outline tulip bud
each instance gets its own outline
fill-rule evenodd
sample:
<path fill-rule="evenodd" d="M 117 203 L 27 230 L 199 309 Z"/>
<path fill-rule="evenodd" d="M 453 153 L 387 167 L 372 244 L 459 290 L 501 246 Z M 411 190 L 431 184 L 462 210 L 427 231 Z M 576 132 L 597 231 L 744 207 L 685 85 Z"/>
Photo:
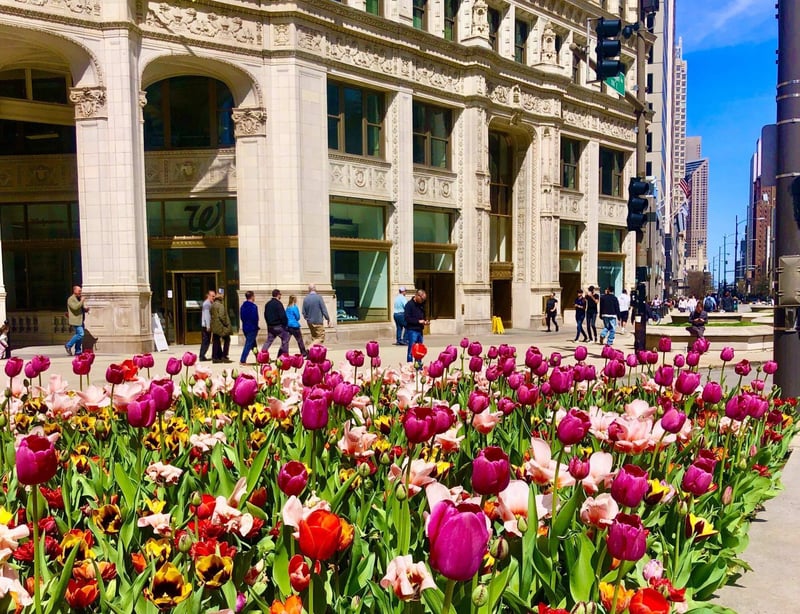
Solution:
<path fill-rule="evenodd" d="M 528 528 L 528 524 L 527 519 L 521 516 L 518 519 L 517 523 L 517 527 L 519 531 L 521 534 L 525 534 L 527 532 Z"/>
<path fill-rule="evenodd" d="M 108 435 L 109 429 L 107 423 L 103 420 L 97 420 L 95 424 L 95 433 L 98 438 L 103 439 Z"/>
<path fill-rule="evenodd" d="M 7 421 L 6 414 L 4 413 L 0 413 L 0 428 L 4 428 L 6 427 L 8 422 Z"/>
<path fill-rule="evenodd" d="M 597 604 L 593 603 L 585 602 L 578 602 L 573 608 L 570 612 L 570 614 L 598 614 L 599 610 Z"/>
<path fill-rule="evenodd" d="M 733 490 L 731 486 L 726 486 L 723 492 L 721 500 L 722 504 L 726 506 L 731 503 L 732 499 Z"/>
<path fill-rule="evenodd" d="M 358 465 L 357 471 L 359 476 L 363 478 L 370 476 L 371 470 L 369 464 L 365 462 L 363 462 Z"/>
<path fill-rule="evenodd" d="M 351 600 L 350 606 L 353 611 L 358 612 L 361 610 L 361 599 L 360 597 L 356 595 Z"/>
<path fill-rule="evenodd" d="M 395 496 L 398 501 L 403 501 L 408 498 L 408 494 L 406 489 L 403 484 L 399 484 L 395 490 Z"/>
<path fill-rule="evenodd" d="M 508 542 L 506 538 L 501 536 L 493 542 L 490 548 L 490 553 L 492 557 L 499 561 L 503 561 L 508 557 L 509 553 L 509 546 Z"/>
<path fill-rule="evenodd" d="M 194 542 L 194 540 L 190 533 L 182 533 L 178 541 L 178 549 L 180 552 L 185 554 L 189 552 Z"/>
<path fill-rule="evenodd" d="M 202 495 L 199 491 L 195 491 L 191 494 L 190 501 L 190 505 L 192 505 L 196 507 L 202 504 Z"/>
<path fill-rule="evenodd" d="M 484 605 L 488 602 L 489 596 L 488 590 L 485 584 L 479 584 L 472 593 L 471 597 L 472 601 L 475 606 L 480 607 Z"/>
<path fill-rule="evenodd" d="M 379 459 L 379 463 L 384 466 L 386 466 L 390 465 L 392 461 L 391 458 L 388 453 L 384 452 L 385 453 L 382 453 Z"/>

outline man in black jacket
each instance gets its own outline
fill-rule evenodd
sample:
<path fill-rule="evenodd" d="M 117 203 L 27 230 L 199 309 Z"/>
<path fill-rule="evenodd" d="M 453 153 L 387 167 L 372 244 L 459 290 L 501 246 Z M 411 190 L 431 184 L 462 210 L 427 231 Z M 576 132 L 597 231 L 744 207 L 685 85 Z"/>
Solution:
<path fill-rule="evenodd" d="M 288 329 L 288 320 L 284 306 L 280 300 L 281 294 L 280 290 L 274 288 L 271 300 L 266 303 L 264 311 L 264 316 L 266 321 L 268 334 L 265 342 L 262 347 L 262 351 L 268 352 L 271 345 L 276 337 L 280 338 L 281 342 L 279 353 L 279 357 L 288 353 L 288 346 L 290 337 Z"/>
<path fill-rule="evenodd" d="M 407 302 L 404 309 L 404 313 L 406 324 L 407 352 L 407 362 L 413 362 L 412 349 L 415 343 L 423 343 L 423 328 L 430 322 L 425 317 L 423 305 L 427 297 L 425 290 L 417 290 L 413 298 Z"/>
<path fill-rule="evenodd" d="M 610 286 L 606 288 L 604 295 L 600 297 L 599 306 L 599 313 L 604 325 L 604 327 L 599 336 L 599 343 L 602 345 L 607 336 L 607 345 L 612 346 L 615 338 L 615 332 L 619 314 L 619 303 L 617 298 L 613 293 L 613 288 Z"/>

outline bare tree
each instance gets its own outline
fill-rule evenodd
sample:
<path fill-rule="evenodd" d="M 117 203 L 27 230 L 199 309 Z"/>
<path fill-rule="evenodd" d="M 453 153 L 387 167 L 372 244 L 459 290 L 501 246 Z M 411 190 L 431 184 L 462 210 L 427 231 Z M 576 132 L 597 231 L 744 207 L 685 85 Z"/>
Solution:
<path fill-rule="evenodd" d="M 707 292 L 711 290 L 711 283 L 710 274 L 702 271 L 687 271 L 687 284 L 689 294 L 699 298 L 705 295 Z"/>

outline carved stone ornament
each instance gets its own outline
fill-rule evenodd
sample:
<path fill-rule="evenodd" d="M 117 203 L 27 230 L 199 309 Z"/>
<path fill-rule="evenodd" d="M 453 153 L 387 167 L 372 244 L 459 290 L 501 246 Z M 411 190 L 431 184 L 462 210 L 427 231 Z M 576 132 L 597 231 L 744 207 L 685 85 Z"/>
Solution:
<path fill-rule="evenodd" d="M 273 38 L 275 46 L 285 46 L 290 43 L 289 24 L 282 23 L 274 25 L 274 38 Z"/>
<path fill-rule="evenodd" d="M 138 99 L 138 103 L 140 107 L 140 108 L 145 109 L 144 108 L 147 104 L 147 93 L 144 89 L 139 91 Z"/>
<path fill-rule="evenodd" d="M 220 43 L 257 45 L 261 45 L 261 35 L 260 24 L 250 21 L 244 21 L 241 17 L 219 14 L 212 12 L 202 12 L 192 7 L 177 7 L 165 2 L 154 2 L 150 1 L 146 18 L 147 26 L 179 35 L 192 35 L 213 40 Z"/>
<path fill-rule="evenodd" d="M 556 34 L 549 23 L 545 28 L 543 33 L 542 40 L 541 62 L 545 64 L 556 65 L 558 64 L 558 56 L 556 48 Z"/>
<path fill-rule="evenodd" d="M 75 120 L 101 118 L 107 118 L 106 105 L 106 88 L 101 87 L 70 88 L 69 98 L 71 103 L 75 104 Z"/>
<path fill-rule="evenodd" d="M 472 10 L 472 14 L 471 35 L 489 39 L 488 5 L 484 0 L 476 0 L 473 5 Z"/>
<path fill-rule="evenodd" d="M 96 0 L 15 0 L 17 3 L 41 7 L 45 7 L 50 10 L 63 11 L 67 10 L 73 13 L 88 15 L 95 15 L 99 16 L 101 13 L 100 2 Z"/>
<path fill-rule="evenodd" d="M 232 117 L 235 127 L 235 137 L 254 136 L 264 136 L 266 133 L 266 128 L 267 112 L 262 108 L 237 108 L 232 110 Z"/>

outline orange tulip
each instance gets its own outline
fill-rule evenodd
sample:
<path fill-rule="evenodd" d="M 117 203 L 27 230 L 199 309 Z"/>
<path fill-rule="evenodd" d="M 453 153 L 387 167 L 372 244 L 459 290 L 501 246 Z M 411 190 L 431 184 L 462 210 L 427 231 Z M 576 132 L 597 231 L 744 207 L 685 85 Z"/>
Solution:
<path fill-rule="evenodd" d="M 299 547 L 302 553 L 313 560 L 326 560 L 332 557 L 337 551 L 342 530 L 340 519 L 334 514 L 325 510 L 319 509 L 311 513 L 307 519 L 299 521 Z"/>
<path fill-rule="evenodd" d="M 302 614 L 303 605 L 301 599 L 296 595 L 291 595 L 285 602 L 281 602 L 278 600 L 273 601 L 272 605 L 271 605 L 269 614 Z"/>

